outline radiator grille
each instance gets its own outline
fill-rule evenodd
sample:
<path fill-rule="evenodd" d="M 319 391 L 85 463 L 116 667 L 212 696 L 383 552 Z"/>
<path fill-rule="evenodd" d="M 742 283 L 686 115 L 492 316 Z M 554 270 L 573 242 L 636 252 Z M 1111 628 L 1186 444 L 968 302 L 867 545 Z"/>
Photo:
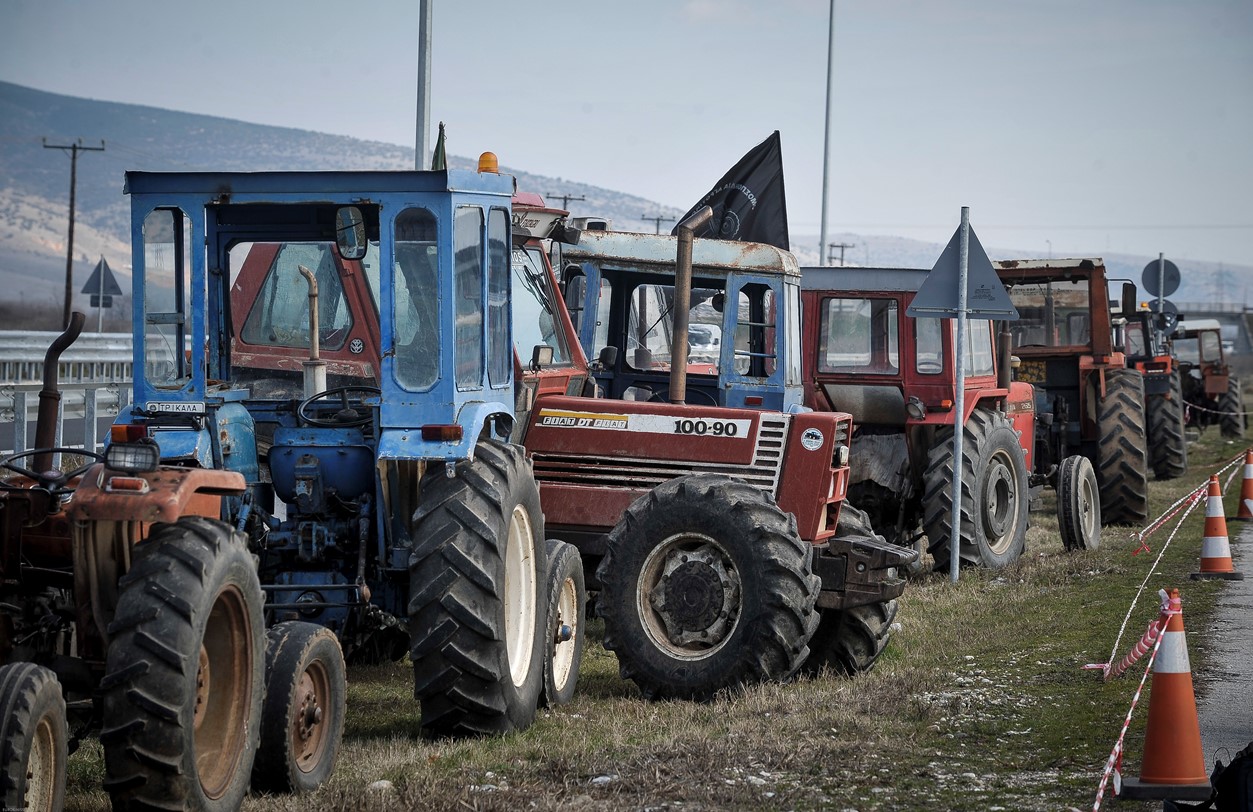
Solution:
<path fill-rule="evenodd" d="M 537 481 L 544 482 L 601 487 L 617 487 L 633 489 L 651 489 L 664 482 L 680 476 L 697 473 L 723 474 L 748 482 L 772 494 L 776 495 L 782 465 L 789 420 L 787 415 L 770 414 L 761 416 L 752 462 L 748 465 L 647 459 L 640 457 L 610 457 L 587 455 L 556 454 L 537 452 L 533 454 L 534 473 Z"/>

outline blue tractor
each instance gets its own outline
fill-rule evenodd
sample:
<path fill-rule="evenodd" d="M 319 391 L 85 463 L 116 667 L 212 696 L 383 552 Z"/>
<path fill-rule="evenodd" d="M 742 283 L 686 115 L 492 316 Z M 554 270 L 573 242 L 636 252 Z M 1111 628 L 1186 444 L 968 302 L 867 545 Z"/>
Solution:
<path fill-rule="evenodd" d="M 241 533 L 260 576 L 264 605 L 241 593 L 227 620 L 263 612 L 269 632 L 268 665 L 256 776 L 288 774 L 295 789 L 329 772 L 342 723 L 342 665 L 324 644 L 322 657 L 312 656 L 314 630 L 331 629 L 349 661 L 411 658 L 426 736 L 489 734 L 524 729 L 534 718 L 542 683 L 545 549 L 537 486 L 523 449 L 509 442 L 515 419 L 510 267 L 512 178 L 498 174 L 489 152 L 477 171 L 386 172 L 126 173 L 132 208 L 135 374 L 133 401 L 114 422 L 109 459 L 124 460 L 131 485 L 105 477 L 82 504 L 116 513 L 162 502 L 167 515 L 192 513 L 203 493 L 168 472 L 229 472 L 244 487 L 211 489 L 221 508 L 209 523 L 227 538 Z M 121 665 L 104 701 L 133 705 L 133 725 L 120 724 L 104 742 L 110 776 L 142 776 L 160 769 L 144 750 L 145 694 L 159 669 Z M 213 665 L 214 647 L 208 644 L 167 658 L 195 677 Z M 180 566 L 176 555 L 147 574 L 157 581 Z M 293 703 L 293 685 L 313 686 Z M 129 631 L 142 649 L 143 624 Z"/>

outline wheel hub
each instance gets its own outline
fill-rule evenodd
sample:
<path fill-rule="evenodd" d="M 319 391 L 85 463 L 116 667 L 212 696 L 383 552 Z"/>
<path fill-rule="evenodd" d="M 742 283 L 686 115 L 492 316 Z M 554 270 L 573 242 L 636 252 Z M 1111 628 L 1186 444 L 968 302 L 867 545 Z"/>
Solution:
<path fill-rule="evenodd" d="M 701 644 L 714 645 L 723 640 L 735 623 L 734 610 L 739 603 L 740 585 L 738 574 L 726 567 L 720 556 L 706 546 L 695 550 L 674 551 L 667 559 L 659 580 L 649 594 L 649 603 L 664 623 L 668 637 L 677 645 Z"/>
<path fill-rule="evenodd" d="M 300 688 L 301 696 L 301 701 L 296 723 L 298 735 L 302 741 L 307 741 L 313 737 L 317 725 L 321 723 L 323 716 L 323 710 L 318 701 L 318 696 L 312 681 L 306 673 L 302 679 Z"/>
<path fill-rule="evenodd" d="M 982 494 L 983 502 L 982 518 L 986 535 L 995 540 L 1003 539 L 1012 529 L 1016 512 L 1016 495 L 1011 471 L 1002 464 L 996 464 L 989 467 Z"/>

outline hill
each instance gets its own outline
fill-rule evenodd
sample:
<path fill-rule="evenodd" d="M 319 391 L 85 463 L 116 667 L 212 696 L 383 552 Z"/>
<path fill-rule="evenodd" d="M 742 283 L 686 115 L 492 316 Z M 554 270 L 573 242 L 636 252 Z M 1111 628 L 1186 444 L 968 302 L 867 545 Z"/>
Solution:
<path fill-rule="evenodd" d="M 0 281 L 0 318 L 9 326 L 50 326 L 14 323 L 14 319 L 46 309 L 54 325 L 59 319 L 64 282 L 70 162 L 69 151 L 46 148 L 71 144 L 80 139 L 84 147 L 104 147 L 103 151 L 80 151 L 77 166 L 74 280 L 76 293 L 100 256 L 105 256 L 125 284 L 129 265 L 128 203 L 121 190 L 125 170 L 171 171 L 188 170 L 380 170 L 413 168 L 414 158 L 410 147 L 155 108 L 72 97 L 0 82 Z M 656 226 L 642 215 L 676 219 L 687 209 L 568 179 L 536 175 L 506 164 L 501 170 L 517 176 L 520 189 L 539 191 L 551 200 L 567 194 L 572 215 L 609 217 L 619 229 L 647 231 Z M 900 237 L 838 233 L 828 240 L 855 244 L 846 258 L 848 263 L 930 268 L 943 245 Z M 1174 298 L 1183 301 L 1243 301 L 1247 280 L 1253 280 L 1253 267 L 1192 263 L 1186 270 L 1184 285 Z M 1142 267 L 1154 257 L 1106 255 L 1111 276 L 1139 280 Z M 792 234 L 793 250 L 802 264 L 817 264 L 818 235 Z M 1033 256 L 1032 251 L 988 247 L 992 258 Z M 449 155 L 450 166 L 473 169 L 476 159 Z M 124 319 L 124 309 L 109 315 Z"/>

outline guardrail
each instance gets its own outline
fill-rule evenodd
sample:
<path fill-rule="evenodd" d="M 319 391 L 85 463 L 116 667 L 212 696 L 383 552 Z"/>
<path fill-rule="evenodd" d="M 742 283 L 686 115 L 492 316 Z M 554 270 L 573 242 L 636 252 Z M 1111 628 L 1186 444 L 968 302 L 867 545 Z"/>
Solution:
<path fill-rule="evenodd" d="M 61 398 L 54 446 L 100 450 L 105 438 L 100 430 L 100 422 L 116 416 L 129 402 L 131 393 L 131 380 L 112 382 L 69 382 L 60 384 Z M 5 455 L 28 450 L 33 440 L 41 383 L 23 383 L 19 384 L 0 384 L 0 453 Z M 75 421 L 67 432 L 66 421 Z"/>
<path fill-rule="evenodd" d="M 133 376 L 133 341 L 130 333 L 83 333 L 60 357 L 58 379 L 65 384 L 107 381 L 130 381 Z M 0 331 L 0 385 L 11 384 L 42 383 L 44 358 L 48 348 L 60 333 L 54 332 Z"/>

